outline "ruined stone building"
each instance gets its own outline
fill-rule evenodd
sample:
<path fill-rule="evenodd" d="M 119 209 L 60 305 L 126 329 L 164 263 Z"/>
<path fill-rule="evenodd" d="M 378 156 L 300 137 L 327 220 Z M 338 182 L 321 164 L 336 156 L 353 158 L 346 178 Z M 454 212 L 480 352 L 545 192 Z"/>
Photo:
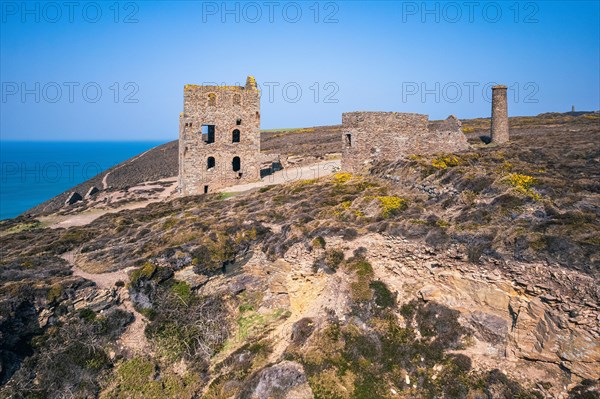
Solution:
<path fill-rule="evenodd" d="M 179 190 L 184 195 L 208 193 L 220 188 L 259 180 L 261 163 L 260 144 L 260 95 L 254 77 L 247 77 L 246 86 L 208 86 L 186 85 L 184 89 L 184 108 L 180 116 L 179 139 Z"/>
<path fill-rule="evenodd" d="M 469 148 L 466 137 L 461 130 L 461 123 L 455 116 L 449 116 L 445 121 L 429 121 L 427 115 L 411 113 L 385 112 L 351 112 L 342 114 L 342 169 L 354 173 L 360 172 L 371 163 L 378 160 L 395 160 L 411 154 L 428 154 L 442 152 L 453 152 L 465 150 Z"/>

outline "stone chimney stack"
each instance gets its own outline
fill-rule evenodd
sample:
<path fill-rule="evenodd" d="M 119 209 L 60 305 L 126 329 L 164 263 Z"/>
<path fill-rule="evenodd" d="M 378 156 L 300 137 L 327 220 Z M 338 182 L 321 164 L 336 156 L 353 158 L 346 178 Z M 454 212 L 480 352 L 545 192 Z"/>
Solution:
<path fill-rule="evenodd" d="M 501 85 L 492 86 L 492 105 L 491 128 L 491 142 L 499 144 L 505 143 L 509 141 L 509 130 L 507 104 L 507 86 Z"/>
<path fill-rule="evenodd" d="M 246 82 L 245 88 L 250 90 L 251 89 L 257 89 L 257 85 L 254 76 L 248 76 Z"/>

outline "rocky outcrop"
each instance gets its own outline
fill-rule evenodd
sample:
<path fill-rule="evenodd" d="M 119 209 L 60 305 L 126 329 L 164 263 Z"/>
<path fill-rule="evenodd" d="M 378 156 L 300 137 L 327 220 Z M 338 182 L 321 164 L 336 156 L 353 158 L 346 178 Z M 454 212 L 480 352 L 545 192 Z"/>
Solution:
<path fill-rule="evenodd" d="M 514 315 L 514 320 L 511 335 L 513 355 L 523 359 L 555 364 L 582 378 L 595 379 L 600 378 L 600 343 L 598 335 L 586 325 L 578 325 L 570 322 L 568 316 L 561 312 L 549 307 L 538 297 L 530 300 L 523 300 L 519 298 L 511 298 L 510 308 Z"/>
<path fill-rule="evenodd" d="M 78 296 L 73 301 L 73 306 L 75 310 L 87 308 L 95 312 L 100 312 L 120 303 L 120 289 L 115 288 L 107 289 L 98 289 L 94 287 L 90 287 L 78 293 Z"/>
<path fill-rule="evenodd" d="M 328 238 L 327 247 L 342 248 L 349 257 L 354 250 L 361 247 L 368 248 L 368 257 L 374 267 L 376 277 L 385 283 L 391 291 L 397 292 L 398 304 L 407 303 L 416 298 L 426 302 L 437 302 L 460 312 L 460 322 L 473 333 L 474 343 L 460 352 L 471 358 L 475 367 L 485 369 L 499 368 L 516 380 L 531 386 L 543 380 L 557 382 L 550 394 L 556 397 L 567 397 L 561 386 L 572 386 L 584 379 L 596 379 L 600 377 L 600 333 L 598 329 L 599 312 L 597 305 L 598 293 L 593 278 L 574 271 L 554 272 L 552 265 L 509 263 L 486 261 L 479 265 L 471 263 L 455 247 L 441 253 L 422 244 L 413 243 L 398 237 L 371 234 L 349 242 L 343 240 Z M 296 263 L 312 259 L 314 256 L 298 245 L 289 250 L 285 260 Z M 573 297 L 579 292 L 578 300 L 565 300 Z M 524 288 L 521 284 L 522 280 L 530 281 Z M 323 291 L 315 295 L 325 295 Z"/>
<path fill-rule="evenodd" d="M 309 399 L 314 397 L 311 389 L 308 384 L 302 365 L 295 362 L 287 361 L 283 361 L 275 365 L 266 368 L 259 372 L 255 379 L 255 382 L 250 390 L 251 392 L 241 396 L 251 399 L 258 399 L 276 397 L 284 397 L 290 399 Z"/>
<path fill-rule="evenodd" d="M 470 324 L 474 329 L 479 339 L 486 342 L 497 345 L 506 344 L 509 331 L 508 332 L 509 325 L 508 321 L 504 318 L 492 314 L 479 311 L 475 311 L 470 314 Z"/>

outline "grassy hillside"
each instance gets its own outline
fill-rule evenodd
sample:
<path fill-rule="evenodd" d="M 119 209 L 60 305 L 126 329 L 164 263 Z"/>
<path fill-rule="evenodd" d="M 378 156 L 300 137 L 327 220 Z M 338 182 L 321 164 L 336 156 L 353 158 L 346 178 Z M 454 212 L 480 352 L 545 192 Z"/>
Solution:
<path fill-rule="evenodd" d="M 600 120 L 594 115 L 560 116 L 513 122 L 511 144 L 500 147 L 479 145 L 478 135 L 486 130 L 485 120 L 464 122 L 474 149 L 461 153 L 410 157 L 376 165 L 364 176 L 341 173 L 325 178 L 263 188 L 250 194 L 233 196 L 209 195 L 188 197 L 103 216 L 88 225 L 66 229 L 48 229 L 28 218 L 0 222 L 0 271 L 1 397 L 206 398 L 306 397 L 331 398 L 531 398 L 553 397 L 590 398 L 597 392 L 598 337 L 600 248 Z M 140 335 L 131 341 L 132 327 L 141 328 Z"/>

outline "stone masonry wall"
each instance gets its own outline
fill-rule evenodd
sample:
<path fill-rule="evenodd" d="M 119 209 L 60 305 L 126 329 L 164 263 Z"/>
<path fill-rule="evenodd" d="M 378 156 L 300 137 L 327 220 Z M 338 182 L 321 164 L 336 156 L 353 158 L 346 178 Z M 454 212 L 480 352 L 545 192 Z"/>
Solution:
<path fill-rule="evenodd" d="M 428 135 L 419 137 L 418 148 L 420 154 L 445 153 L 451 153 L 466 150 L 470 148 L 466 137 L 461 129 L 462 125 L 461 121 L 453 115 L 451 115 L 444 120 L 438 121 L 430 121 L 428 124 Z"/>
<path fill-rule="evenodd" d="M 466 138 L 460 129 L 461 123 L 456 117 L 452 116 L 443 121 L 429 122 L 427 115 L 411 113 L 383 112 L 352 112 L 342 114 L 342 169 L 349 172 L 358 173 L 364 170 L 375 160 L 395 160 L 411 154 L 426 154 L 440 152 L 453 152 L 465 150 L 469 148 Z"/>
<path fill-rule="evenodd" d="M 507 86 L 501 85 L 492 87 L 492 109 L 491 132 L 490 137 L 492 143 L 502 144 L 509 141 L 509 125 L 508 120 L 507 97 Z"/>
<path fill-rule="evenodd" d="M 187 195 L 214 191 L 220 188 L 259 180 L 261 156 L 260 151 L 260 95 L 253 77 L 248 77 L 246 86 L 208 86 L 186 85 L 184 89 L 184 110 L 180 117 L 179 140 L 179 188 L 182 194 Z M 207 143 L 203 140 L 202 125 L 214 125 L 214 143 Z M 233 159 L 239 156 L 241 170 L 233 171 Z M 239 130 L 239 142 L 233 142 L 233 132 Z M 214 158 L 214 167 L 208 168 L 208 157 Z"/>

